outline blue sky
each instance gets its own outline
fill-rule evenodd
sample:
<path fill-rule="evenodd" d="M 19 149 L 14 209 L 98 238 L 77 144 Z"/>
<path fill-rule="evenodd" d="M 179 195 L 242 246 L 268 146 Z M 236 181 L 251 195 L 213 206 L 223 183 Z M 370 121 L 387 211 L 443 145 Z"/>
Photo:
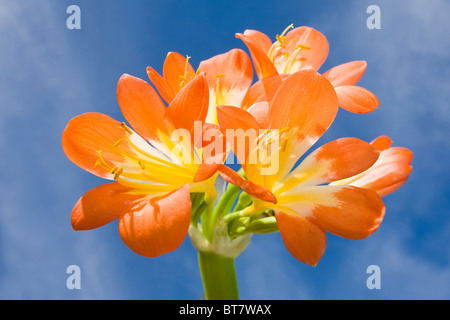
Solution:
<path fill-rule="evenodd" d="M 105 181 L 79 169 L 66 158 L 61 149 L 61 134 L 70 118 L 94 110 L 123 121 L 116 99 L 116 84 L 123 72 L 146 79 L 145 67 L 150 66 L 160 71 L 167 52 L 174 51 L 191 56 L 194 67 L 203 60 L 236 47 L 247 49 L 233 34 L 249 29 L 258 29 L 273 37 L 290 24 L 312 26 L 326 35 L 330 44 L 330 55 L 320 71 L 351 60 L 367 60 L 368 68 L 360 83 L 380 97 L 381 106 L 369 115 L 355 115 L 341 110 L 332 127 L 318 143 L 345 136 L 355 136 L 369 141 L 380 135 L 389 135 L 397 146 L 407 147 L 414 152 L 413 171 L 407 183 L 398 191 L 384 198 L 387 208 L 386 216 L 379 230 L 366 240 L 352 241 L 329 235 L 326 253 L 316 269 L 299 263 L 286 250 L 278 234 L 254 236 L 247 250 L 235 261 L 242 299 L 450 299 L 450 196 L 448 187 L 450 155 L 450 41 L 449 2 L 445 0 L 353 1 L 207 1 L 64 1 L 0 0 L 0 148 L 2 153 L 0 187 L 0 299 L 198 299 L 203 295 L 196 253 L 188 238 L 177 251 L 152 259 L 138 256 L 125 246 L 118 235 L 116 222 L 89 232 L 74 232 L 70 225 L 70 213 L 74 204 L 83 193 Z M 367 266 L 376 264 L 381 268 L 381 290 L 370 290 L 366 288 Z M 381 30 L 369 30 L 366 26 L 367 6 L 377 4 L 381 10 Z M 68 30 L 66 8 L 73 3 L 81 8 L 81 30 Z M 66 268 L 74 264 L 81 267 L 81 290 L 68 290 Z"/>

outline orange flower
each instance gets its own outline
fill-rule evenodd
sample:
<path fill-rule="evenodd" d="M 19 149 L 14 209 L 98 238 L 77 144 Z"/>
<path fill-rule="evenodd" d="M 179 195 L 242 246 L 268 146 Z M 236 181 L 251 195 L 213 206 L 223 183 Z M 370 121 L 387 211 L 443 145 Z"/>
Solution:
<path fill-rule="evenodd" d="M 294 28 L 291 24 L 281 35 L 277 35 L 276 40 L 273 44 L 268 36 L 258 30 L 247 30 L 242 34 L 237 32 L 236 36 L 245 42 L 250 52 L 256 72 L 261 82 L 268 83 L 279 82 L 283 80 L 285 74 L 292 74 L 300 70 L 309 69 L 318 70 L 327 58 L 329 50 L 329 45 L 325 36 L 317 30 L 305 26 Z M 340 107 L 354 113 L 367 113 L 376 109 L 380 105 L 377 97 L 371 92 L 364 88 L 355 85 L 363 75 L 368 64 L 364 61 L 354 61 L 334 67 L 323 74 L 335 87 Z M 267 90 L 267 96 L 271 96 L 275 91 Z M 263 86 L 260 82 L 257 86 Z"/>
<path fill-rule="evenodd" d="M 359 174 L 349 178 L 333 182 L 332 185 L 350 185 L 374 190 L 382 197 L 393 192 L 403 185 L 407 180 L 411 171 L 412 171 L 411 163 L 413 156 L 412 152 L 406 148 L 398 147 L 391 147 L 392 142 L 391 139 L 386 136 L 381 136 L 370 143 L 380 151 L 380 157 L 371 168 Z"/>
<path fill-rule="evenodd" d="M 194 121 L 204 122 L 208 108 L 209 91 L 205 75 L 200 74 L 185 86 L 175 95 L 167 108 L 151 85 L 141 79 L 128 75 L 123 75 L 118 82 L 117 93 L 118 101 L 123 114 L 134 130 L 102 113 L 85 113 L 70 120 L 62 135 L 62 146 L 68 158 L 83 169 L 100 177 L 117 181 L 96 187 L 81 197 L 74 207 L 72 214 L 72 225 L 75 230 L 86 230 L 96 228 L 117 219 L 121 238 L 127 246 L 140 255 L 153 257 L 175 250 L 182 242 L 188 231 L 191 215 L 190 192 L 204 192 L 209 196 L 214 196 L 214 175 L 218 165 L 204 161 L 202 154 L 203 149 L 195 146 L 195 141 L 184 139 L 174 142 L 171 135 L 178 128 L 190 133 L 194 130 Z"/>
<path fill-rule="evenodd" d="M 210 97 L 207 117 L 206 122 L 217 125 L 216 106 L 221 105 L 228 105 L 241 106 L 242 101 L 253 80 L 253 70 L 250 58 L 243 50 L 237 49 L 233 49 L 225 53 L 217 55 L 207 60 L 201 62 L 196 72 L 189 62 L 189 57 L 186 58 L 175 52 L 170 52 L 166 58 L 163 67 L 163 76 L 159 75 L 153 68 L 147 66 L 147 72 L 150 79 L 166 102 L 170 103 L 173 98 L 181 89 L 201 72 L 205 74 L 208 84 Z"/>
<path fill-rule="evenodd" d="M 227 129 L 262 132 L 253 144 L 248 145 L 245 153 L 238 153 L 239 145 L 233 141 L 229 141 L 243 166 L 247 179 L 267 190 L 263 197 L 249 189 L 242 188 L 253 197 L 253 204 L 242 211 L 230 215 L 226 220 L 240 219 L 246 222 L 273 210 L 273 215 L 265 218 L 276 221 L 283 240 L 287 248 L 294 257 L 305 264 L 316 265 L 324 253 L 326 245 L 326 231 L 350 239 L 362 239 L 373 233 L 381 223 L 385 210 L 383 202 L 375 191 L 348 185 L 338 186 L 325 184 L 353 176 L 370 168 L 377 161 L 380 151 L 364 141 L 354 138 L 343 138 L 327 143 L 311 153 L 296 167 L 296 163 L 321 136 L 333 122 L 338 110 L 338 99 L 332 85 L 325 77 L 312 70 L 302 70 L 293 74 L 283 81 L 270 104 L 268 115 L 264 124 L 259 123 L 251 114 L 239 108 L 224 106 L 218 108 L 218 120 L 228 139 Z M 229 182 L 243 185 L 237 176 L 220 173 Z M 274 196 L 268 198 L 268 192 Z"/>

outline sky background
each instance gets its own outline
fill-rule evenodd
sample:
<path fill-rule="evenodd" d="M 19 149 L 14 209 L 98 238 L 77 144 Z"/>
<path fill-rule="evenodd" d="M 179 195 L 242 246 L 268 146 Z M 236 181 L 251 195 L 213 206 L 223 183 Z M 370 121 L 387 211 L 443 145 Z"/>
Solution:
<path fill-rule="evenodd" d="M 446 0 L 354 1 L 251 0 L 203 1 L 164 1 L 0 0 L 0 299 L 199 299 L 202 295 L 202 286 L 197 263 L 197 254 L 188 237 L 177 251 L 155 258 L 145 258 L 134 253 L 121 241 L 115 222 L 91 231 L 74 232 L 70 224 L 70 212 L 81 194 L 105 182 L 70 163 L 61 149 L 61 135 L 69 119 L 85 112 L 101 112 L 123 121 L 116 98 L 116 86 L 120 75 L 127 73 L 145 79 L 147 65 L 161 72 L 166 52 L 175 51 L 190 57 L 195 68 L 201 61 L 234 48 L 248 49 L 233 34 L 255 28 L 274 38 L 290 24 L 314 27 L 326 36 L 330 44 L 330 53 L 320 72 L 342 63 L 355 60 L 367 60 L 367 70 L 359 84 L 375 93 L 382 105 L 370 115 L 353 115 L 341 109 L 332 127 L 317 144 L 345 136 L 353 136 L 369 141 L 380 135 L 389 135 L 396 145 L 408 148 L 414 152 L 413 171 L 405 186 L 384 198 L 387 209 L 386 216 L 379 229 L 366 240 L 353 241 L 329 235 L 327 249 L 316 269 L 302 264 L 288 254 L 279 234 L 254 236 L 247 250 L 235 260 L 241 299 L 450 299 L 450 173 L 448 169 L 450 161 L 450 19 L 450 2 Z M 366 8 L 374 3 L 381 8 L 381 30 L 368 30 Z M 68 265 L 78 265 L 81 270 L 81 290 L 69 290 L 66 286 Z M 67 7 L 73 4 L 81 8 L 81 30 L 67 30 Z M 366 268 L 377 264 L 381 270 L 381 290 L 368 290 Z"/>

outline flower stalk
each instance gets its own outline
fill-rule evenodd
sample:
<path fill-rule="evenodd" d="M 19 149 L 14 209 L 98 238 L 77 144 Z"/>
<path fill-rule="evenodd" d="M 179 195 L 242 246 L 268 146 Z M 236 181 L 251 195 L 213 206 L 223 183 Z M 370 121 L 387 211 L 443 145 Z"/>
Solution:
<path fill-rule="evenodd" d="M 226 257 L 210 252 L 205 252 L 199 251 L 198 255 L 200 271 L 205 292 L 205 300 L 239 300 L 239 295 L 238 286 L 235 269 L 235 259 L 230 257 Z"/>

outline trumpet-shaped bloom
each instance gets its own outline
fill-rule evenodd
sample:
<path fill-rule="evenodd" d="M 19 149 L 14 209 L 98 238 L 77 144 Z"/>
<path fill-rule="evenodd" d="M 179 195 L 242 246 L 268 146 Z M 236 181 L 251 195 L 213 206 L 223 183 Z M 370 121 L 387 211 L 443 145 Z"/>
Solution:
<path fill-rule="evenodd" d="M 294 28 L 291 24 L 281 35 L 277 35 L 276 41 L 272 43 L 271 39 L 262 32 L 255 30 L 246 30 L 243 34 L 238 32 L 235 36 L 244 41 L 250 51 L 255 69 L 260 81 L 267 84 L 258 83 L 258 87 L 266 87 L 268 83 L 279 82 L 283 80 L 282 74 L 292 74 L 300 70 L 309 69 L 318 70 L 327 58 L 329 50 L 329 45 L 325 36 L 315 29 L 303 26 Z M 340 107 L 355 113 L 367 113 L 373 111 L 380 105 L 376 96 L 366 89 L 356 85 L 365 71 L 367 65 L 366 61 L 354 61 L 331 68 L 323 74 L 332 83 L 335 88 Z M 270 97 L 275 89 L 272 85 L 266 93 Z"/>
<path fill-rule="evenodd" d="M 202 148 L 197 148 L 195 142 L 188 139 L 174 140 L 172 135 L 177 129 L 190 134 L 194 129 L 195 121 L 203 122 L 208 111 L 209 91 L 205 75 L 200 74 L 176 94 L 167 108 L 151 85 L 141 79 L 128 75 L 122 76 L 118 82 L 117 91 L 118 102 L 125 118 L 133 129 L 101 113 L 85 113 L 70 120 L 62 135 L 62 145 L 65 153 L 70 160 L 85 170 L 103 178 L 116 181 L 96 187 L 81 197 L 72 211 L 72 227 L 77 230 L 95 229 L 118 218 L 119 232 L 125 244 L 138 254 L 153 257 L 175 250 L 182 242 L 188 231 L 191 214 L 190 191 L 210 193 L 214 191 L 212 177 L 217 169 L 217 164 L 205 162 L 202 155 Z"/>
<path fill-rule="evenodd" d="M 216 106 L 221 105 L 228 105 L 241 106 L 243 99 L 252 83 L 253 77 L 253 70 L 250 58 L 243 50 L 237 49 L 233 49 L 225 53 L 217 55 L 207 60 L 201 61 L 196 73 L 189 61 L 189 57 L 184 57 L 178 53 L 174 52 L 170 52 L 166 58 L 163 67 L 163 76 L 159 75 L 153 68 L 147 66 L 147 72 L 150 79 L 166 102 L 170 103 L 173 98 L 181 89 L 201 72 L 205 74 L 209 89 L 210 99 L 206 122 L 212 124 L 217 124 Z"/>
<path fill-rule="evenodd" d="M 407 181 L 412 170 L 411 162 L 413 157 L 412 151 L 402 147 L 391 147 L 392 142 L 390 138 L 385 136 L 380 136 L 370 143 L 380 151 L 380 156 L 374 165 L 366 171 L 349 178 L 333 182 L 332 185 L 350 185 L 374 190 L 382 197 L 387 195 L 398 189 L 400 187 Z"/>
<path fill-rule="evenodd" d="M 385 210 L 383 202 L 375 191 L 346 185 L 340 186 L 328 185 L 328 183 L 353 176 L 370 168 L 378 160 L 380 150 L 365 142 L 355 138 L 342 138 L 323 145 L 304 158 L 297 167 L 297 162 L 331 125 L 338 111 L 338 101 L 334 88 L 325 77 L 312 70 L 302 70 L 288 77 L 279 88 L 270 104 L 267 118 L 263 126 L 248 111 L 228 106 L 219 107 L 218 115 L 220 126 L 225 129 L 263 130 L 254 143 L 249 143 L 246 153 L 239 153 L 247 179 L 271 192 L 274 197 L 273 202 L 262 199 L 250 190 L 243 190 L 253 196 L 253 205 L 242 212 L 243 216 L 251 216 L 267 209 L 273 210 L 276 221 L 284 243 L 293 256 L 302 262 L 311 265 L 316 265 L 324 253 L 326 245 L 326 231 L 350 239 L 362 239 L 373 233 L 381 223 Z M 233 150 L 237 150 L 239 146 L 230 141 Z M 233 179 L 223 175 L 229 181 L 234 183 Z"/>

